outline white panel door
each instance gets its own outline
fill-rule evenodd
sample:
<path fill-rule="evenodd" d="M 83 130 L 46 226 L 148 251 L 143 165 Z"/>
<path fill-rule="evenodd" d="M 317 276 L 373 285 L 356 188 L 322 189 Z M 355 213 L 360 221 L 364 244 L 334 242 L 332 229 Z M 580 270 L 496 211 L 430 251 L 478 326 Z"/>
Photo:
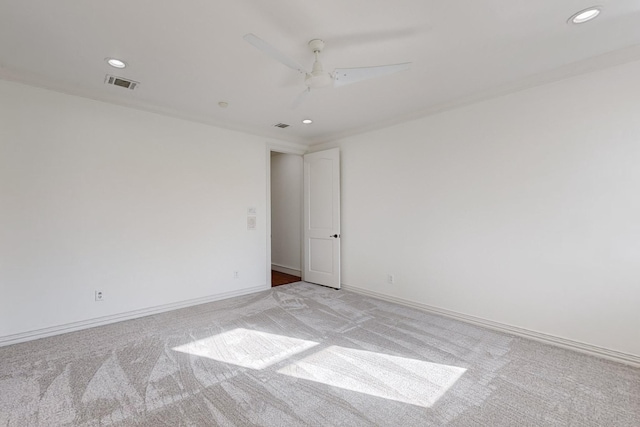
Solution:
<path fill-rule="evenodd" d="M 339 289 L 341 284 L 340 277 L 340 169 L 339 148 L 304 155 L 304 276 L 302 280 Z"/>

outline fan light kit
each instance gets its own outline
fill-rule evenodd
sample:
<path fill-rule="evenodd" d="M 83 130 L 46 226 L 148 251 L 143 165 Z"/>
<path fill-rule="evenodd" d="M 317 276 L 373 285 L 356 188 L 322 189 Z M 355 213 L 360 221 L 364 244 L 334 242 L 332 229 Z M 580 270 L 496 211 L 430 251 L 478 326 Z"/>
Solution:
<path fill-rule="evenodd" d="M 325 88 L 330 86 L 339 87 L 353 83 L 406 70 L 410 67 L 411 63 L 404 63 L 369 67 L 353 68 L 337 68 L 331 73 L 325 71 L 319 57 L 325 46 L 325 42 L 320 39 L 312 39 L 308 44 L 315 57 L 311 72 L 297 62 L 268 43 L 255 35 L 250 33 L 245 35 L 243 39 L 267 55 L 286 66 L 305 75 L 304 81 L 306 86 L 305 90 L 294 100 L 292 108 L 297 108 L 304 100 L 313 89 Z"/>
<path fill-rule="evenodd" d="M 306 124 L 310 124 L 314 122 L 310 119 L 305 119 L 301 121 L 303 122 L 301 123 Z"/>
<path fill-rule="evenodd" d="M 107 63 L 111 66 L 115 68 L 122 69 L 126 67 L 126 63 L 124 61 L 114 58 L 107 58 Z"/>
<path fill-rule="evenodd" d="M 570 17 L 568 21 L 570 23 L 577 24 L 581 24 L 587 22 L 596 18 L 600 14 L 601 10 L 601 6 L 595 6 L 578 12 Z"/>

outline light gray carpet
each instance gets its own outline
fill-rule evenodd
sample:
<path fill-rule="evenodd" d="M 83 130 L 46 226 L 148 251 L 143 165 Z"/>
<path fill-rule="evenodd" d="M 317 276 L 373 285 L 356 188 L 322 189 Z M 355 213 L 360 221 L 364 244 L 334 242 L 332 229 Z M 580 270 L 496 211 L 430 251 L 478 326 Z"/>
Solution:
<path fill-rule="evenodd" d="M 113 425 L 164 426 L 361 426 L 640 426 L 640 370 L 414 310 L 342 290 L 338 291 L 304 283 L 296 283 L 255 294 L 50 338 L 0 348 L 0 426 L 109 426 Z"/>

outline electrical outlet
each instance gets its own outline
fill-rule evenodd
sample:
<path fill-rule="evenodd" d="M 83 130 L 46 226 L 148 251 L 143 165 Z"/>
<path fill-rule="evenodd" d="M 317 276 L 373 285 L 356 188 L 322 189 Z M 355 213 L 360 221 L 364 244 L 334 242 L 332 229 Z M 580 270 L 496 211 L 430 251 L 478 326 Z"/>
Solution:
<path fill-rule="evenodd" d="M 234 271 L 234 279 L 239 279 L 239 271 Z"/>
<path fill-rule="evenodd" d="M 388 274 L 387 276 L 387 280 L 388 284 L 394 284 L 395 280 L 395 278 L 393 274 Z"/>
<path fill-rule="evenodd" d="M 104 299 L 104 295 L 102 291 L 96 290 L 95 293 L 95 301 L 103 301 Z"/>

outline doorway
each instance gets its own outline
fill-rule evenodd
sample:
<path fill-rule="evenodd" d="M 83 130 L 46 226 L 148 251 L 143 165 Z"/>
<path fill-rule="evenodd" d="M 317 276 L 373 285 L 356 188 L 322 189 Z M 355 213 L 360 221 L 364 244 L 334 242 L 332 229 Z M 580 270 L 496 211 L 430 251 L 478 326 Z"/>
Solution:
<path fill-rule="evenodd" d="M 302 226 L 303 204 L 303 157 L 299 154 L 274 151 L 270 151 L 270 224 L 271 228 L 270 239 L 271 249 L 270 274 L 272 287 L 300 281 L 302 276 Z"/>

